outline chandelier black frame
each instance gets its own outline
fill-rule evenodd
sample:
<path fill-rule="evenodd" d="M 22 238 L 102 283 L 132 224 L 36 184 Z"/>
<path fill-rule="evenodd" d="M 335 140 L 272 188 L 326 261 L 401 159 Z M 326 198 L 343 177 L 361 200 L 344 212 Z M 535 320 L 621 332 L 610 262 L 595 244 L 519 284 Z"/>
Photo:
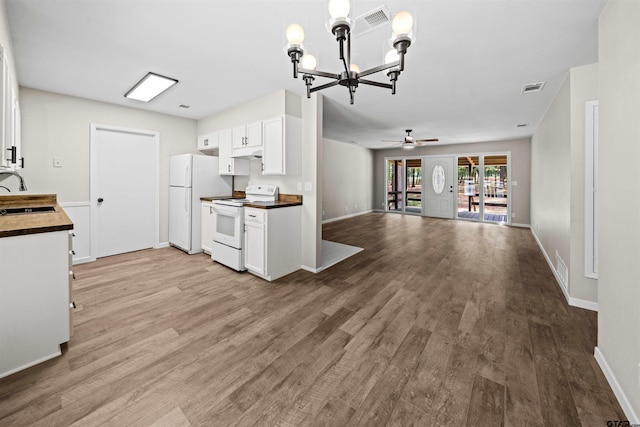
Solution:
<path fill-rule="evenodd" d="M 331 31 L 339 45 L 339 58 L 344 68 L 340 73 L 332 73 L 311 69 L 303 68 L 299 66 L 300 61 L 304 54 L 304 50 L 300 44 L 290 44 L 287 51 L 293 65 L 293 77 L 297 78 L 301 73 L 306 86 L 307 99 L 314 92 L 338 85 L 344 86 L 349 90 L 350 104 L 354 104 L 354 95 L 359 84 L 374 86 L 390 89 L 393 96 L 396 92 L 396 83 L 399 76 L 404 69 L 405 62 L 404 58 L 408 48 L 413 40 L 406 34 L 402 34 L 396 37 L 392 44 L 398 55 L 397 60 L 359 72 L 350 69 L 351 59 L 351 34 L 352 24 L 348 18 L 332 20 Z M 391 83 L 384 83 L 362 78 L 388 69 L 387 74 Z M 312 87 L 315 76 L 332 79 L 335 81 Z"/>

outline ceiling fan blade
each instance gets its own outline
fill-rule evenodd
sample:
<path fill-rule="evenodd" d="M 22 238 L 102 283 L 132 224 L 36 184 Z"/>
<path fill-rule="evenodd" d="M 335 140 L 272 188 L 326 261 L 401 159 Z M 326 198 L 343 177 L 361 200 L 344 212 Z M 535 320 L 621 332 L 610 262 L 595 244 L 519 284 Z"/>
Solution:
<path fill-rule="evenodd" d="M 428 142 L 437 142 L 440 140 L 436 138 L 432 138 L 434 139 L 427 139 L 415 140 L 414 142 L 418 145 L 424 145 Z"/>
<path fill-rule="evenodd" d="M 383 142 L 392 142 L 401 143 L 404 141 L 392 140 L 380 140 Z"/>

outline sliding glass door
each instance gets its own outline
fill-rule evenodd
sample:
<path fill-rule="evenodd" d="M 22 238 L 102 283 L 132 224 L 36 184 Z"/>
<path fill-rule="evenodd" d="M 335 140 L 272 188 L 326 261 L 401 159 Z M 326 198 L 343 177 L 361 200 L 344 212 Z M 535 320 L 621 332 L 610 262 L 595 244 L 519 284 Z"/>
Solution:
<path fill-rule="evenodd" d="M 422 158 L 403 158 L 401 159 L 386 159 L 386 189 L 387 203 L 386 210 L 390 212 L 397 212 L 418 214 L 422 214 L 423 207 L 422 184 Z"/>
<path fill-rule="evenodd" d="M 387 211 L 396 212 L 404 212 L 404 167 L 402 159 L 387 159 L 387 180 L 386 184 L 387 200 Z"/>
<path fill-rule="evenodd" d="M 484 156 L 484 180 L 483 217 L 485 221 L 507 223 L 507 209 L 508 203 L 507 190 L 508 186 L 507 181 L 507 155 L 493 155 L 491 156 Z"/>
<path fill-rule="evenodd" d="M 486 155 L 471 155 L 458 157 L 458 185 L 457 218 L 479 221 L 501 223 L 505 224 L 509 223 L 509 172 L 508 168 L 509 158 L 508 154 L 488 154 Z"/>

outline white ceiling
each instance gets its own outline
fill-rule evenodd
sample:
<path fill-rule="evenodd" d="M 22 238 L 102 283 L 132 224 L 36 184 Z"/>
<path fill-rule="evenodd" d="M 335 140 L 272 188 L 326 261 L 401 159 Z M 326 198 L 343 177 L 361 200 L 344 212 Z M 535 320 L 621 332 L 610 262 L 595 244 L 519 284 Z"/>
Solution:
<path fill-rule="evenodd" d="M 289 23 L 296 22 L 305 26 L 305 45 L 319 57 L 319 69 L 331 72 L 340 71 L 336 40 L 324 29 L 326 0 L 171 0 L 5 0 L 20 85 L 194 119 L 199 119 L 284 88 L 302 95 L 306 92 L 302 79 L 292 79 L 292 64 L 283 49 L 285 41 L 283 33 Z M 324 135 L 328 138 L 378 148 L 390 147 L 380 139 L 402 139 L 405 128 L 413 128 L 415 138 L 441 138 L 439 144 L 501 140 L 531 136 L 570 67 L 597 62 L 597 18 L 607 0 L 450 0 L 376 1 L 352 0 L 353 18 L 385 3 L 393 14 L 408 9 L 416 19 L 416 39 L 407 52 L 405 72 L 399 77 L 397 94 L 372 86 L 359 86 L 352 106 L 347 91 L 343 86 L 321 91 L 325 96 Z M 391 30 L 383 28 L 353 38 L 352 57 L 362 70 L 381 64 Z M 176 78 L 180 83 L 147 104 L 123 98 L 124 93 L 149 71 Z M 543 92 L 521 95 L 523 84 L 546 81 Z M 367 77 L 386 82 L 385 73 Z M 527 123 L 528 127 L 518 128 L 516 124 Z"/>

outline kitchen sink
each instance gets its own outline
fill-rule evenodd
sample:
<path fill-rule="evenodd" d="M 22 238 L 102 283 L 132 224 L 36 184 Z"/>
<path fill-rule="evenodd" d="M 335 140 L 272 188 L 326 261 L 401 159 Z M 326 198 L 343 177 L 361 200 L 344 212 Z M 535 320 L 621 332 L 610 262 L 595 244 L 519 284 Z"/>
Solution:
<path fill-rule="evenodd" d="M 27 214 L 40 213 L 55 212 L 55 206 L 40 206 L 38 207 L 27 207 L 5 208 L 0 208 L 0 216 L 13 215 Z"/>

